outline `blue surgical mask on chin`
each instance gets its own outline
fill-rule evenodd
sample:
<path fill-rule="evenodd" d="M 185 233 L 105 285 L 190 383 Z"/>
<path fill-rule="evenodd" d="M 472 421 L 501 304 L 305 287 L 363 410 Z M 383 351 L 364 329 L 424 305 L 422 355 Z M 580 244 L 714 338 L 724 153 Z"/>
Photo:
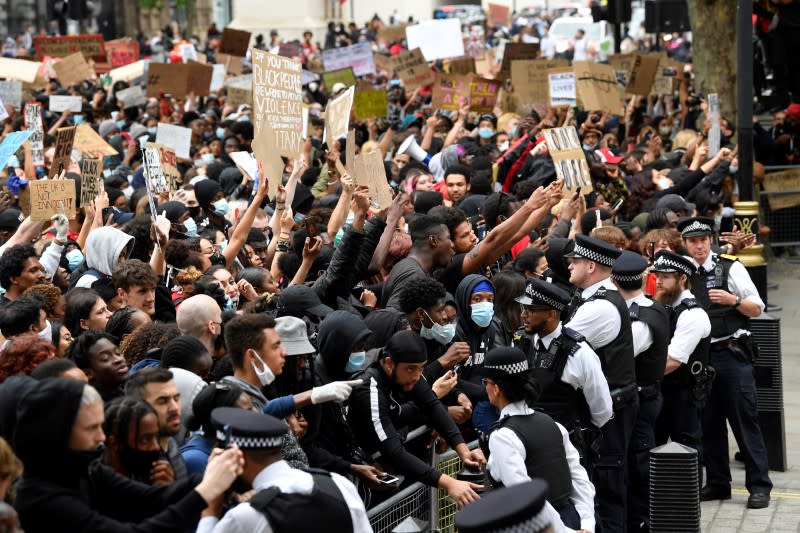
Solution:
<path fill-rule="evenodd" d="M 478 129 L 478 134 L 481 138 L 485 139 L 489 139 L 494 135 L 494 131 L 490 128 L 486 127 L 482 127 Z"/>
<path fill-rule="evenodd" d="M 293 219 L 296 224 L 301 224 L 305 221 L 306 217 L 307 216 L 301 213 L 296 213 L 293 215 Z"/>
<path fill-rule="evenodd" d="M 494 304 L 491 302 L 478 302 L 480 303 L 471 304 L 471 317 L 473 322 L 478 326 L 482 328 L 488 327 L 492 320 L 494 312 Z"/>
<path fill-rule="evenodd" d="M 446 345 L 450 343 L 454 337 L 456 332 L 456 324 L 450 324 L 442 325 L 434 321 L 431 328 L 427 328 L 423 323 L 420 332 L 420 336 L 425 339 L 433 340 L 443 345 Z"/>
<path fill-rule="evenodd" d="M 215 161 L 215 157 L 213 154 L 209 153 L 204 153 L 206 154 L 202 154 L 201 159 L 204 163 L 209 164 L 213 163 Z"/>
<path fill-rule="evenodd" d="M 366 351 L 361 351 L 359 352 L 354 352 L 349 355 L 348 361 L 345 367 L 345 372 L 352 373 L 362 369 L 366 360 Z"/>
<path fill-rule="evenodd" d="M 212 204 L 214 208 L 214 213 L 218 215 L 223 217 L 227 215 L 229 211 L 229 207 L 228 203 L 226 199 L 223 198 L 218 200 Z"/>
<path fill-rule="evenodd" d="M 590 151 L 594 150 L 595 146 L 584 143 L 583 142 L 582 149 L 586 151 Z"/>

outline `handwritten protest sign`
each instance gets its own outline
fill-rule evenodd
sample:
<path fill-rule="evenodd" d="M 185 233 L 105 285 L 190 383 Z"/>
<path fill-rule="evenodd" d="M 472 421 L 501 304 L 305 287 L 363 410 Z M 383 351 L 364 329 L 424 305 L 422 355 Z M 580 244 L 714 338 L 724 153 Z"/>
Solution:
<path fill-rule="evenodd" d="M 92 127 L 87 124 L 82 124 L 77 127 L 73 144 L 74 147 L 85 154 L 95 157 L 101 157 L 117 155 L 119 153 L 99 135 Z"/>
<path fill-rule="evenodd" d="M 639 54 L 636 54 L 634 60 L 627 82 L 626 93 L 645 96 L 650 94 L 658 68 L 660 60 L 659 56 Z"/>
<path fill-rule="evenodd" d="M 614 68 L 610 66 L 587 61 L 574 61 L 573 66 L 577 82 L 577 95 L 586 110 L 608 110 L 611 114 L 620 115 L 622 108 L 623 91 L 617 83 Z"/>
<path fill-rule="evenodd" d="M 0 57 L 0 77 L 9 80 L 18 80 L 27 83 L 35 83 L 38 72 L 42 65 L 41 62 L 28 61 L 19 59 Z"/>
<path fill-rule="evenodd" d="M 470 92 L 469 96 L 470 110 L 477 113 L 491 113 L 495 107 L 500 86 L 499 81 L 470 76 Z"/>
<path fill-rule="evenodd" d="M 246 56 L 251 36 L 251 33 L 247 31 L 226 27 L 223 31 L 219 47 L 219 53 L 240 57 Z"/>
<path fill-rule="evenodd" d="M 577 105 L 576 81 L 575 72 L 570 68 L 549 69 L 547 73 L 548 94 L 548 98 L 550 106 L 560 106 L 562 105 L 573 106 Z"/>
<path fill-rule="evenodd" d="M 160 156 L 161 168 L 163 176 L 169 191 L 172 195 L 176 192 L 181 181 L 181 175 L 177 165 L 177 161 L 176 154 L 174 150 L 164 145 L 158 144 Z"/>
<path fill-rule="evenodd" d="M 379 52 L 374 52 L 373 57 L 376 68 L 376 73 L 381 74 L 379 73 L 385 72 L 391 76 L 393 72 L 394 68 L 394 64 L 392 58 Z"/>
<path fill-rule="evenodd" d="M 539 51 L 539 45 L 536 43 L 516 43 L 506 42 L 503 51 L 500 76 L 507 77 L 511 75 L 511 66 L 513 61 L 524 60 L 532 60 L 537 58 Z"/>
<path fill-rule="evenodd" d="M 617 54 L 609 56 L 608 59 L 609 64 L 614 68 L 617 82 L 621 87 L 622 89 L 626 89 L 628 84 L 628 79 L 637 54 L 633 53 L 626 54 Z"/>
<path fill-rule="evenodd" d="M 121 81 L 132 82 L 145 76 L 145 71 L 146 63 L 142 59 L 131 64 L 116 68 L 108 72 L 108 75 L 113 82 Z"/>
<path fill-rule="evenodd" d="M 180 98 L 194 92 L 195 96 L 208 96 L 214 67 L 196 62 L 191 62 L 184 64 L 150 63 L 148 69 L 147 96 L 158 97 L 161 91 L 174 97 Z"/>
<path fill-rule="evenodd" d="M 451 74 L 461 74 L 463 75 L 476 73 L 476 62 L 474 57 L 464 57 L 466 58 L 451 59 L 447 65 L 447 71 Z"/>
<path fill-rule="evenodd" d="M 71 156 L 76 130 L 76 126 L 57 129 L 55 148 L 52 162 L 49 174 L 51 178 L 57 176 L 61 171 L 70 167 L 71 163 Z"/>
<path fill-rule="evenodd" d="M 676 73 L 682 72 L 682 66 L 679 62 L 674 62 L 667 57 L 661 57 L 651 93 L 659 95 L 669 95 L 673 94 L 673 89 Z"/>
<path fill-rule="evenodd" d="M 406 35 L 406 24 L 401 24 L 391 26 L 383 26 L 378 30 L 377 37 L 378 42 L 389 43 L 402 41 Z"/>
<path fill-rule="evenodd" d="M 432 101 L 432 107 L 437 109 L 450 110 L 458 110 L 464 103 L 469 103 L 470 91 L 469 77 L 460 75 L 446 75 L 436 74 L 436 81 L 433 88 Z"/>
<path fill-rule="evenodd" d="M 323 62 L 326 71 L 339 70 L 348 67 L 352 67 L 356 76 L 362 76 L 375 73 L 375 67 L 371 45 L 367 42 L 360 42 L 356 44 L 344 47 L 326 49 L 322 53 Z"/>
<path fill-rule="evenodd" d="M 324 85 L 328 92 L 332 92 L 333 86 L 338 83 L 342 83 L 347 87 L 353 86 L 357 83 L 357 79 L 353 71 L 352 67 L 347 67 L 342 69 L 333 71 L 325 72 L 321 74 Z"/>
<path fill-rule="evenodd" d="M 77 52 L 64 58 L 60 61 L 54 64 L 53 68 L 57 77 L 63 86 L 70 86 L 78 84 L 85 80 L 90 79 L 94 77 L 94 72 L 80 52 Z"/>
<path fill-rule="evenodd" d="M 29 139 L 32 152 L 32 161 L 34 166 L 41 167 L 45 165 L 43 140 L 44 142 L 44 135 L 41 114 L 41 102 L 31 102 L 26 105 L 24 111 L 24 120 L 25 128 L 33 132 Z"/>
<path fill-rule="evenodd" d="M 573 194 L 580 186 L 582 194 L 587 194 L 593 190 L 587 162 L 581 144 L 574 126 L 569 127 L 544 129 L 544 133 L 547 144 L 548 150 L 553 160 L 556 171 L 557 177 L 564 180 L 564 188 Z"/>
<path fill-rule="evenodd" d="M 116 92 L 116 99 L 124 104 L 125 108 L 128 108 L 143 105 L 147 102 L 147 98 L 141 86 L 139 85 L 134 85 L 130 87 Z"/>
<path fill-rule="evenodd" d="M 465 56 L 460 20 L 456 18 L 447 19 L 426 21 L 418 24 L 406 27 L 406 33 L 408 49 L 420 48 L 424 57 L 428 61 Z"/>
<path fill-rule="evenodd" d="M 253 105 L 253 94 L 252 90 L 248 88 L 234 87 L 227 87 L 227 98 L 226 103 L 229 103 L 232 107 L 237 107 L 244 104 Z"/>
<path fill-rule="evenodd" d="M 9 106 L 20 110 L 22 99 L 22 82 L 14 80 L 9 81 L 0 81 L 0 97 L 6 106 Z"/>
<path fill-rule="evenodd" d="M 548 78 L 548 71 L 552 69 L 567 67 L 569 63 L 567 60 L 516 60 L 511 63 L 511 78 L 515 97 L 519 102 L 542 103 L 549 103 Z"/>
<path fill-rule="evenodd" d="M 365 120 L 371 118 L 381 118 L 386 116 L 388 107 L 388 101 L 387 92 L 384 88 L 377 90 L 356 90 L 354 97 L 354 106 L 355 116 L 357 120 Z"/>
<path fill-rule="evenodd" d="M 167 182 L 162 170 L 161 157 L 161 151 L 158 143 L 146 143 L 144 150 L 145 169 L 145 173 L 148 195 L 152 196 L 156 196 L 165 191 L 169 190 Z M 150 214 L 155 214 L 152 210 Z"/>
<path fill-rule="evenodd" d="M 198 57 L 197 52 L 193 44 L 189 43 L 184 44 L 180 44 L 178 47 L 180 56 L 182 57 L 184 63 L 187 63 L 189 61 L 198 61 Z"/>
<path fill-rule="evenodd" d="M 30 200 L 30 216 L 33 221 L 49 221 L 52 216 L 63 213 L 70 219 L 74 219 L 76 215 L 76 194 L 75 181 L 68 179 L 61 180 L 34 180 L 29 182 Z"/>
<path fill-rule="evenodd" d="M 254 106 L 253 111 L 254 133 L 253 150 L 257 159 L 265 161 L 268 152 L 277 150 L 278 154 L 294 159 L 301 155 L 303 134 L 302 127 L 302 66 L 300 62 L 256 49 L 252 50 L 253 75 L 253 94 Z M 264 125 L 268 121 L 278 145 L 270 144 L 271 140 L 264 136 L 265 130 Z M 270 176 L 274 180 L 280 177 Z"/>
<path fill-rule="evenodd" d="M 359 156 L 360 161 L 359 170 L 363 173 L 359 178 L 359 184 L 366 184 L 369 188 L 371 199 L 378 203 L 381 209 L 386 209 L 391 205 L 392 201 L 391 189 L 388 184 L 383 159 L 380 151 L 373 151 Z"/>
<path fill-rule="evenodd" d="M 58 57 L 65 57 L 77 52 L 81 52 L 86 59 L 92 58 L 96 63 L 102 63 L 106 61 L 106 53 L 104 43 L 104 37 L 100 34 L 83 34 L 81 35 L 51 36 L 44 36 L 38 35 L 33 37 L 33 43 L 36 50 L 37 59 L 41 59 L 45 56 Z"/>
<path fill-rule="evenodd" d="M 800 190 L 800 168 L 765 174 L 763 185 L 764 189 L 769 192 L 774 193 L 783 191 Z M 768 202 L 771 210 L 778 210 L 793 207 L 800 206 L 800 193 L 796 194 L 771 194 L 767 195 Z"/>
<path fill-rule="evenodd" d="M 217 62 L 225 66 L 226 75 L 231 76 L 239 76 L 243 74 L 243 70 L 242 57 L 218 53 L 216 57 Z"/>
<path fill-rule="evenodd" d="M 328 102 L 325 117 L 326 126 L 325 130 L 326 140 L 329 146 L 332 146 L 334 140 L 347 136 L 350 114 L 354 99 L 354 87 L 350 87 L 344 93 L 334 100 Z"/>
<path fill-rule="evenodd" d="M 82 98 L 79 96 L 55 95 L 51 95 L 49 98 L 49 111 L 54 112 L 63 112 L 68 110 L 72 112 L 79 113 L 82 108 Z"/>
<path fill-rule="evenodd" d="M 0 170 L 3 170 L 7 165 L 9 160 L 16 152 L 23 143 L 32 135 L 32 131 L 29 130 L 10 132 L 0 145 Z"/>
<path fill-rule="evenodd" d="M 424 56 L 418 47 L 393 58 L 393 62 L 397 75 L 402 81 L 406 91 L 413 92 L 416 88 L 429 85 L 435 82 L 435 75 L 431 70 Z"/>
<path fill-rule="evenodd" d="M 215 64 L 211 66 L 213 67 L 212 76 L 210 86 L 210 91 L 215 93 L 220 91 L 224 85 L 225 77 L 226 79 L 225 65 L 221 64 Z"/>
<path fill-rule="evenodd" d="M 123 38 L 105 42 L 107 61 L 110 68 L 114 69 L 134 63 L 140 59 L 140 51 L 139 44 L 136 40 L 128 38 Z"/>
<path fill-rule="evenodd" d="M 275 147 L 278 146 L 279 142 L 276 132 L 268 121 L 265 121 L 263 125 L 263 145 L 269 147 L 264 158 L 259 157 L 257 153 L 255 154 L 257 159 L 263 163 L 263 169 L 266 176 L 259 176 L 260 186 L 263 186 L 264 181 L 267 181 L 269 199 L 275 199 L 282 179 L 283 171 L 285 167 L 278 151 Z"/>
<path fill-rule="evenodd" d="M 99 158 L 83 157 L 81 165 L 81 187 L 80 208 L 92 204 L 102 188 L 101 177 L 101 172 L 102 162 Z"/>
<path fill-rule="evenodd" d="M 162 145 L 175 151 L 176 156 L 185 159 L 190 159 L 191 137 L 193 131 L 189 128 L 162 123 L 157 124 L 156 144 Z"/>

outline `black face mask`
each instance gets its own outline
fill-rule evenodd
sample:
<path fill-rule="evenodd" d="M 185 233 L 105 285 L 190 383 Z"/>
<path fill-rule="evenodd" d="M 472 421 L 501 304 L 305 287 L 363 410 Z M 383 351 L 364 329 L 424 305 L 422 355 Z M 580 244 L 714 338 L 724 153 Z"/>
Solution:
<path fill-rule="evenodd" d="M 135 449 L 125 448 L 120 453 L 122 462 L 129 473 L 130 477 L 138 481 L 149 483 L 151 480 L 151 471 L 154 462 L 162 458 L 162 453 L 160 450 L 150 451 L 143 451 Z"/>
<path fill-rule="evenodd" d="M 189 207 L 187 208 L 189 212 L 191 217 L 196 220 L 200 217 L 200 212 L 201 208 L 198 206 L 194 206 L 196 207 Z"/>
<path fill-rule="evenodd" d="M 68 460 L 76 470 L 82 470 L 88 467 L 92 462 L 101 458 L 104 452 L 105 447 L 101 444 L 98 448 L 90 450 L 84 450 L 80 451 L 72 450 L 67 450 Z"/>
<path fill-rule="evenodd" d="M 223 267 L 226 263 L 225 257 L 223 255 L 220 251 L 215 251 L 209 259 L 213 266 L 214 265 L 223 265 Z"/>

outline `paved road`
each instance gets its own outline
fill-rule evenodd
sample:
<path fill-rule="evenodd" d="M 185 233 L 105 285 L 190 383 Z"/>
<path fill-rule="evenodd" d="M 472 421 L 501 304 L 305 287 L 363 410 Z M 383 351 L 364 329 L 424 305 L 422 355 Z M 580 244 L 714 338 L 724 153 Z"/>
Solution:
<path fill-rule="evenodd" d="M 732 500 L 702 503 L 701 530 L 708 533 L 758 532 L 800 532 L 800 334 L 800 265 L 789 263 L 783 260 L 774 260 L 769 266 L 769 280 L 779 284 L 779 289 L 769 291 L 769 303 L 781 306 L 783 310 L 770 315 L 781 320 L 781 324 L 786 444 L 789 469 L 785 472 L 769 472 L 774 485 L 771 503 L 768 509 L 752 510 L 745 508 L 748 494 L 744 486 L 744 469 L 741 463 L 732 462 L 733 488 Z M 736 450 L 735 440 L 730 433 L 731 458 Z"/>

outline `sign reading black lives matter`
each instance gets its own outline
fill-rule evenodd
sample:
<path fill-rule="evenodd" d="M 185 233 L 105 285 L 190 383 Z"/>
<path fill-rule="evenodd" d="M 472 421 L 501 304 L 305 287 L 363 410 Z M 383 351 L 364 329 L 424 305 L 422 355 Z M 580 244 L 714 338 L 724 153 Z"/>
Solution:
<path fill-rule="evenodd" d="M 80 208 L 91 204 L 99 193 L 101 188 L 100 180 L 101 170 L 101 159 L 84 156 L 81 165 L 81 187 Z"/>

